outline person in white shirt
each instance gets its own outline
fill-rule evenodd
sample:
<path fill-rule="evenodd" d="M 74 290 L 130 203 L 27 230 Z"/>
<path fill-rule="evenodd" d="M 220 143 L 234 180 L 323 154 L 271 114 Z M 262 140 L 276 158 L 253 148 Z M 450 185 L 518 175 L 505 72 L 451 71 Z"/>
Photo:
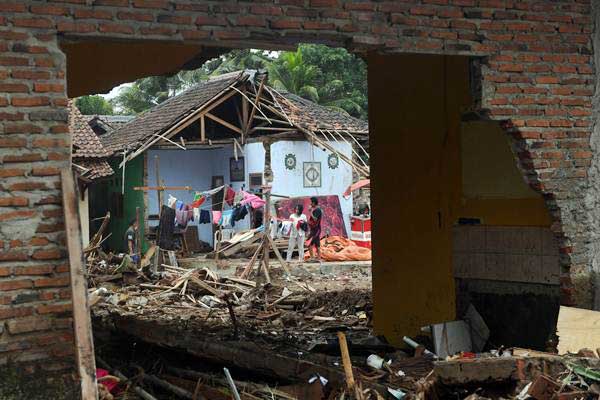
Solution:
<path fill-rule="evenodd" d="M 299 204 L 296 206 L 295 211 L 289 218 L 292 223 L 286 259 L 290 263 L 292 259 L 292 254 L 296 246 L 298 247 L 299 257 L 299 261 L 302 262 L 304 257 L 304 244 L 307 227 L 307 218 L 305 214 L 303 214 L 303 206 Z"/>

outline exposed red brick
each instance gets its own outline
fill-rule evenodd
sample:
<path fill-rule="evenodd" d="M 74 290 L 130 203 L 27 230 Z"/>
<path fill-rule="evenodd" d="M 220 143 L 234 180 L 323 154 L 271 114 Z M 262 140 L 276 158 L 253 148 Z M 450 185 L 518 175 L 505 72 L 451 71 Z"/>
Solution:
<path fill-rule="evenodd" d="M 149 22 L 154 20 L 154 15 L 149 13 L 137 12 L 129 12 L 121 11 L 117 13 L 117 17 L 118 19 L 127 20 L 144 21 Z"/>
<path fill-rule="evenodd" d="M 270 22 L 270 24 L 271 28 L 276 29 L 300 29 L 302 26 L 302 22 L 298 20 L 284 19 L 277 19 L 279 20 L 274 20 Z"/>
<path fill-rule="evenodd" d="M 27 123 L 14 123 L 5 125 L 4 132 L 6 134 L 24 134 L 22 133 L 31 134 L 38 134 L 43 132 L 43 129 L 39 126 L 33 124 Z"/>
<path fill-rule="evenodd" d="M 260 27 L 266 25 L 266 21 L 264 17 L 248 15 L 244 15 L 246 16 L 240 16 L 235 19 L 235 21 L 234 25 L 241 26 L 256 26 Z"/>
<path fill-rule="evenodd" d="M 0 319 L 4 319 L 22 317 L 29 316 L 33 314 L 34 309 L 31 307 L 0 307 Z"/>
<path fill-rule="evenodd" d="M 27 140 L 23 138 L 4 138 L 0 137 L 0 148 L 17 147 L 25 147 L 27 144 Z"/>
<path fill-rule="evenodd" d="M 68 7 L 66 7 L 55 5 L 47 5 L 31 5 L 30 10 L 33 14 L 56 15 L 69 15 L 70 11 Z"/>
<path fill-rule="evenodd" d="M 29 59 L 24 57 L 3 56 L 1 57 L 0 58 L 0 66 L 25 66 L 29 65 Z"/>
<path fill-rule="evenodd" d="M 0 197 L 0 207 L 9 207 L 7 206 L 17 207 L 28 206 L 29 202 L 29 201 L 26 197 L 18 196 L 14 196 L 12 197 Z M 0 248 L 2 247 L 1 245 Z"/>
<path fill-rule="evenodd" d="M 64 229 L 64 225 L 62 223 L 48 224 L 42 223 L 38 225 L 36 232 L 37 233 L 47 233 L 58 232 Z"/>
<path fill-rule="evenodd" d="M 13 93 L 26 93 L 29 91 L 29 87 L 27 85 L 20 83 L 1 83 L 0 81 L 0 92 Z"/>
<path fill-rule="evenodd" d="M 34 167 L 32 170 L 32 175 L 35 176 L 44 176 L 59 175 L 61 170 L 55 167 Z"/>
<path fill-rule="evenodd" d="M 17 168 L 0 168 L 0 178 L 14 177 L 17 176 L 24 176 L 28 171 L 29 170 Z M 1 215 L 0 218 L 1 220 Z"/>
<path fill-rule="evenodd" d="M 50 104 L 50 98 L 46 97 L 37 97 L 31 96 L 29 97 L 13 97 L 11 100 L 11 104 L 16 107 L 34 107 L 48 105 Z"/>
<path fill-rule="evenodd" d="M 60 250 L 54 249 L 51 249 L 47 250 L 37 250 L 33 252 L 32 257 L 33 259 L 40 260 L 45 260 L 58 259 L 62 258 L 62 255 Z"/>
<path fill-rule="evenodd" d="M 53 83 L 34 83 L 34 91 L 37 92 L 54 92 L 61 93 L 65 91 L 64 85 L 63 84 Z"/>
<path fill-rule="evenodd" d="M 338 0 L 310 0 L 310 6 L 313 7 L 336 7 L 340 4 Z"/>
<path fill-rule="evenodd" d="M 35 18 L 19 17 L 13 19 L 14 26 L 22 27 L 43 28 L 50 28 L 54 26 L 54 21 L 48 18 L 41 18 L 37 17 Z"/>
<path fill-rule="evenodd" d="M 180 32 L 183 38 L 187 40 L 199 40 L 208 38 L 210 35 L 210 31 L 196 30 L 180 30 Z"/>
<path fill-rule="evenodd" d="M 3 163 L 13 163 L 26 162 L 41 161 L 43 160 L 43 156 L 41 154 L 37 153 L 25 153 L 27 154 L 15 155 L 5 155 L 2 160 Z"/>
<path fill-rule="evenodd" d="M 35 317 L 26 318 L 18 319 L 7 322 L 7 328 L 10 334 L 14 335 L 19 334 L 40 331 L 49 330 L 52 326 L 52 320 L 47 318 Z"/>
<path fill-rule="evenodd" d="M 75 18 L 88 19 L 112 19 L 113 16 L 111 12 L 109 11 L 97 9 L 76 9 L 74 15 Z"/>
<path fill-rule="evenodd" d="M 29 288 L 33 287 L 32 286 L 32 281 L 28 279 L 21 279 L 19 280 L 1 280 L 0 283 L 0 290 L 6 291 L 13 290 Z M 0 254 L 0 258 L 1 260 L 1 256 Z"/>
<path fill-rule="evenodd" d="M 34 286 L 37 287 L 59 287 L 68 286 L 70 282 L 70 280 L 69 276 L 63 276 L 65 277 L 51 278 L 39 278 L 34 280 Z"/>
<path fill-rule="evenodd" d="M 103 23 L 99 25 L 99 31 L 105 33 L 131 34 L 133 34 L 134 30 L 132 26 L 131 25 L 127 25 L 110 23 Z"/>
<path fill-rule="evenodd" d="M 169 7 L 169 2 L 166 0 L 133 0 L 133 7 L 144 8 L 166 9 L 170 8 Z"/>
<path fill-rule="evenodd" d="M 8 187 L 9 190 L 14 191 L 28 191 L 40 189 L 47 189 L 46 183 L 42 182 L 38 182 L 28 181 L 26 182 L 21 182 L 10 184 Z"/>
<path fill-rule="evenodd" d="M 96 31 L 96 25 L 91 23 L 77 22 L 77 23 L 69 21 L 59 21 L 57 24 L 57 30 L 60 32 L 69 32 L 84 33 L 88 33 Z"/>
<path fill-rule="evenodd" d="M 32 140 L 32 147 L 52 148 L 59 147 L 64 147 L 67 145 L 66 141 L 62 139 L 50 138 L 36 138 Z"/>
<path fill-rule="evenodd" d="M 36 309 L 37 313 L 42 314 L 55 314 L 69 312 L 72 310 L 72 306 L 70 302 L 66 304 L 55 304 L 43 305 L 36 307 Z"/>
<path fill-rule="evenodd" d="M 160 23 L 188 25 L 192 23 L 192 17 L 188 15 L 159 15 L 157 19 Z"/>

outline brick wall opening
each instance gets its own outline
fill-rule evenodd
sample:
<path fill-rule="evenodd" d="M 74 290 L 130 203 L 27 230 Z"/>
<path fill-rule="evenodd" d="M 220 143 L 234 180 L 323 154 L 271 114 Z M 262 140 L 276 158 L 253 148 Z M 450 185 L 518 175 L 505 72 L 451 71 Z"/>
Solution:
<path fill-rule="evenodd" d="M 77 86 L 68 82 L 67 58 L 58 41 L 75 36 L 103 42 L 107 40 L 130 44 L 146 39 L 175 42 L 183 47 L 176 60 L 160 59 L 163 73 L 176 69 L 211 47 L 248 47 L 287 48 L 299 42 L 317 42 L 346 47 L 367 57 L 370 77 L 386 77 L 377 84 L 370 78 L 370 95 L 384 111 L 386 104 L 400 104 L 387 89 L 403 65 L 389 62 L 398 54 L 426 54 L 481 57 L 487 62 L 481 65 L 482 105 L 491 119 L 507 121 L 504 128 L 515 137 L 515 147 L 528 182 L 543 195 L 552 223 L 550 228 L 559 242 L 561 270 L 561 303 L 593 307 L 591 276 L 597 260 L 598 219 L 596 215 L 593 161 L 597 145 L 590 146 L 595 78 L 592 41 L 593 17 L 590 1 L 517 2 L 465 0 L 395 2 L 391 1 L 284 0 L 258 4 L 234 1 L 213 2 L 178 0 L 98 0 L 91 2 L 68 2 L 6 1 L 0 4 L 0 151 L 2 181 L 0 185 L 0 300 L 0 363 L 19 362 L 52 371 L 68 371 L 72 365 L 72 342 L 68 280 L 65 264 L 64 228 L 62 223 L 58 171 L 67 166 L 70 152 L 66 117 L 67 93 Z M 375 155 L 397 126 L 371 114 L 371 135 L 376 139 L 371 152 Z M 394 198 L 396 188 L 375 183 L 373 203 L 380 201 L 379 216 L 386 211 L 385 197 Z M 374 255 L 383 264 L 399 264 L 381 244 Z M 102 82 L 102 88 L 140 76 L 139 72 Z M 398 168 L 382 161 L 373 171 L 375 182 L 386 168 Z M 90 92 L 95 86 L 81 84 L 78 94 Z M 202 47 L 198 52 L 187 45 Z"/>

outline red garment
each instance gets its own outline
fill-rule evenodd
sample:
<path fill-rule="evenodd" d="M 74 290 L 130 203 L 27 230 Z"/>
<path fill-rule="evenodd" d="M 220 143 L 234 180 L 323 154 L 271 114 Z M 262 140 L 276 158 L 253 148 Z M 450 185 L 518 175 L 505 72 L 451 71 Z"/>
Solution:
<path fill-rule="evenodd" d="M 202 197 L 192 203 L 191 204 L 191 208 L 198 208 L 205 202 L 206 198 L 207 197 L 202 196 Z"/>
<path fill-rule="evenodd" d="M 235 195 L 236 192 L 230 187 L 229 186 L 226 188 L 225 199 L 226 203 L 230 206 L 233 206 Z"/>

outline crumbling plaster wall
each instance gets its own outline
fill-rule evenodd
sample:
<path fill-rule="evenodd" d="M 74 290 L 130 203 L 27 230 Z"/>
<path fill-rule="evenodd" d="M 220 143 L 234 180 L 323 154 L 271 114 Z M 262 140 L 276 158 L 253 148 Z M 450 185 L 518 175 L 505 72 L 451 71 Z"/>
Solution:
<path fill-rule="evenodd" d="M 482 105 L 493 119 L 509 120 L 521 164 L 530 184 L 543 195 L 553 219 L 552 231 L 560 239 L 562 303 L 585 305 L 592 303 L 572 286 L 578 279 L 577 271 L 587 271 L 592 259 L 590 214 L 594 208 L 594 191 L 587 192 L 587 176 L 593 154 L 590 148 L 591 103 L 594 87 L 591 37 L 592 25 L 590 0 L 414 0 L 410 1 L 274 0 L 264 2 L 164 0 L 99 0 L 29 1 L 3 0 L 0 4 L 0 158 L 0 220 L 3 226 L 0 251 L 0 362 L 25 361 L 57 371 L 72 371 L 72 351 L 68 279 L 66 275 L 57 168 L 66 166 L 69 152 L 66 118 L 67 91 L 76 95 L 97 91 L 147 73 L 147 65 L 139 64 L 139 55 L 151 50 L 155 42 L 200 45 L 202 54 L 211 46 L 230 47 L 289 48 L 300 42 L 318 42 L 347 48 L 356 52 L 379 54 L 417 53 L 477 56 L 483 58 L 482 80 L 484 92 Z M 144 43 L 134 53 L 122 52 L 114 76 L 95 87 L 93 74 L 81 74 L 83 68 L 93 72 L 97 58 L 80 53 L 87 63 L 67 62 L 58 45 L 58 39 Z M 395 230 L 396 220 L 385 218 L 385 211 L 395 206 L 393 199 L 399 188 L 375 184 L 382 178 L 374 174 L 374 197 L 379 189 L 380 204 L 373 207 L 374 223 L 385 233 Z M 158 72 L 172 72 L 180 66 L 186 57 L 154 55 Z M 400 265 L 400 261 L 374 241 L 375 271 L 383 264 Z M 394 103 L 385 86 L 369 94 Z M 588 209 L 582 207 L 582 193 L 588 192 Z M 67 84 L 66 74 L 82 77 Z M 28 324 L 31 317 L 40 316 L 39 324 Z M 383 131 L 380 137 L 395 134 L 394 130 Z M 79 69 L 67 72 L 67 64 Z M 109 52 L 101 59 L 111 60 Z M 402 332 L 385 331 L 393 336 Z M 13 242 L 14 234 L 22 236 Z M 392 156 L 389 168 L 394 168 Z"/>
<path fill-rule="evenodd" d="M 593 309 L 600 310 L 600 76 L 596 67 L 595 74 L 595 91 L 593 99 L 593 114 L 594 122 L 590 137 L 590 145 L 593 155 L 588 173 L 589 177 L 584 199 L 585 210 L 589 219 L 585 228 L 589 231 L 586 249 L 590 261 L 585 268 L 572 268 L 571 277 L 577 289 L 577 298 L 581 298 L 580 303 L 593 303 Z M 594 23 L 594 28 L 592 37 L 594 53 L 593 62 L 595 66 L 600 65 L 600 3 L 592 1 L 592 15 Z"/>

